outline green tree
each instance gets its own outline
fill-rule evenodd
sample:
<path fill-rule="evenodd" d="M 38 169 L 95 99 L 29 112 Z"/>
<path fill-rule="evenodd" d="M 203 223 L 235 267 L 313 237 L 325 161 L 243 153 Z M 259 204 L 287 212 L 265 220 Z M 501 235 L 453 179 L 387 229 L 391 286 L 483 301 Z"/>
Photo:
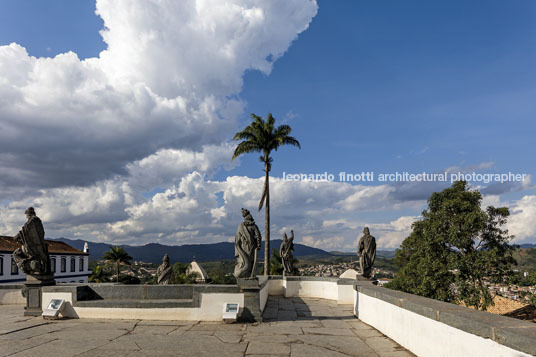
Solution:
<path fill-rule="evenodd" d="M 89 281 L 92 282 L 100 283 L 105 282 L 109 280 L 110 273 L 105 270 L 101 265 L 97 265 L 93 271 L 89 278 Z"/>
<path fill-rule="evenodd" d="M 208 267 L 206 265 L 205 268 L 208 275 L 212 284 L 229 284 L 234 285 L 236 282 L 236 280 L 232 273 L 234 269 L 235 261 L 226 260 L 222 260 L 222 261 L 210 263 L 207 263 Z"/>
<path fill-rule="evenodd" d="M 270 275 L 282 275 L 283 273 L 283 267 L 281 257 L 279 251 L 274 248 L 272 248 L 272 253 L 270 261 Z"/>
<path fill-rule="evenodd" d="M 529 286 L 536 286 L 536 270 L 531 272 L 530 272 L 527 278 L 526 277 Z"/>
<path fill-rule="evenodd" d="M 190 265 L 191 264 L 185 263 L 176 262 L 172 267 L 173 267 L 174 275 L 174 284 L 195 284 L 196 282 L 197 274 L 193 273 L 187 274 L 187 271 Z"/>
<path fill-rule="evenodd" d="M 126 275 L 122 275 L 119 280 L 122 284 L 131 285 L 138 285 L 142 282 L 141 281 L 137 276 Z"/>
<path fill-rule="evenodd" d="M 478 192 L 469 190 L 465 181 L 459 181 L 441 192 L 432 194 L 428 201 L 428 209 L 422 212 L 422 219 L 412 225 L 412 233 L 405 239 L 396 253 L 395 260 L 400 269 L 388 287 L 440 300 L 457 303 L 462 302 L 469 306 L 484 310 L 493 303 L 491 295 L 485 284 L 486 280 L 493 283 L 507 282 L 513 274 L 511 267 L 516 263 L 512 256 L 514 249 L 508 242 L 513 238 L 504 227 L 509 215 L 508 208 L 487 207 L 486 211 L 481 208 L 482 195 Z"/>
<path fill-rule="evenodd" d="M 289 135 L 292 129 L 287 125 L 281 125 L 275 128 L 275 119 L 270 112 L 265 120 L 259 116 L 251 114 L 253 122 L 241 131 L 235 134 L 232 140 L 243 140 L 237 145 L 232 158 L 233 160 L 239 156 L 246 153 L 259 152 L 263 154 L 259 158 L 264 164 L 265 179 L 263 192 L 259 204 L 259 212 L 265 204 L 265 246 L 264 275 L 268 275 L 270 256 L 270 206 L 269 183 L 269 174 L 273 160 L 270 156 L 272 151 L 276 151 L 280 146 L 287 145 L 296 146 L 301 149 L 300 143 L 293 137 Z"/>
<path fill-rule="evenodd" d="M 116 265 L 117 277 L 116 281 L 119 282 L 120 268 L 121 264 L 131 265 L 130 260 L 134 259 L 122 248 L 117 246 L 112 246 L 108 252 L 103 255 L 103 259 L 108 262 Z"/>
<path fill-rule="evenodd" d="M 530 293 L 529 299 L 529 303 L 534 307 L 536 307 L 536 294 Z"/>

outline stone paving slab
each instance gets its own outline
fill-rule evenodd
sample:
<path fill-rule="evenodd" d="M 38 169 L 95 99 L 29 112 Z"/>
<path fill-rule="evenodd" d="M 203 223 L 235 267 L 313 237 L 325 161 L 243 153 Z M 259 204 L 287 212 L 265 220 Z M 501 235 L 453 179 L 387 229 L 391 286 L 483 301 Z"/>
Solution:
<path fill-rule="evenodd" d="M 11 340 L 6 339 L 0 341 L 0 356 L 6 356 L 10 355 L 38 346 L 43 345 L 53 340 L 53 338 L 45 337 L 36 337 L 32 338 L 29 338 L 25 340 L 19 341 L 15 343 Z"/>
<path fill-rule="evenodd" d="M 378 354 L 374 350 L 361 340 L 351 336 L 342 336 L 336 339 L 329 336 L 320 336 L 304 335 L 297 338 L 306 344 L 324 348 L 351 356 L 375 356 Z"/>
<path fill-rule="evenodd" d="M 271 355 L 281 355 L 288 356 L 290 353 L 290 344 L 286 343 L 268 342 L 258 342 L 254 341 L 249 343 L 246 351 L 246 355 L 255 354 L 265 354 L 269 353 Z"/>
<path fill-rule="evenodd" d="M 268 322 L 247 324 L 226 324 L 219 322 L 120 320 L 88 319 L 43 320 L 39 317 L 34 318 L 24 317 L 22 306 L 6 305 L 0 306 L 0 356 L 34 356 L 45 357 L 82 356 L 86 357 L 97 356 L 203 356 L 217 357 L 236 356 L 308 356 L 341 356 L 406 357 L 412 354 L 376 330 L 352 316 L 352 306 L 340 305 L 328 300 L 269 296 L 264 318 L 272 317 Z"/>

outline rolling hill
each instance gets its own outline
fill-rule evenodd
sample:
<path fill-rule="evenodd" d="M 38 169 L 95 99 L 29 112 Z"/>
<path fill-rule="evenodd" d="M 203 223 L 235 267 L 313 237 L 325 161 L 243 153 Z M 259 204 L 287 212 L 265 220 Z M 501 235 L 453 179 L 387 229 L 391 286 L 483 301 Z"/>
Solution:
<path fill-rule="evenodd" d="M 168 254 L 172 262 L 191 262 L 194 257 L 200 262 L 234 259 L 234 243 L 226 242 L 220 242 L 211 244 L 195 244 L 176 246 L 151 243 L 141 246 L 121 245 L 135 261 L 140 261 L 156 263 L 161 263 L 164 254 Z M 332 256 L 332 254 L 323 250 L 296 243 L 294 245 L 294 254 L 296 257 L 305 256 Z M 88 242 L 90 255 L 90 260 L 100 260 L 105 252 L 109 250 L 112 245 L 104 243 L 98 243 Z M 76 240 L 65 238 L 47 238 L 64 242 L 78 249 L 82 250 L 86 241 L 77 239 Z M 271 247 L 278 249 L 281 244 L 282 240 L 278 239 L 270 242 Z M 259 251 L 259 259 L 263 259 L 264 255 L 264 248 Z"/>

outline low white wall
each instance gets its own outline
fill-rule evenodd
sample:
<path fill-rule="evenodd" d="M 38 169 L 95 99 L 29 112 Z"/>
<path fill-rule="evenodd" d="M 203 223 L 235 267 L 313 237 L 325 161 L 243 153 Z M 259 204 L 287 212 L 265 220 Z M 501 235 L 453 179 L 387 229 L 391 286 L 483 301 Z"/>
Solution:
<path fill-rule="evenodd" d="M 485 357 L 494 356 L 511 357 L 530 356 L 529 355 L 502 345 L 489 339 L 474 335 L 399 307 L 384 301 L 359 292 L 355 292 L 356 301 L 355 310 L 356 315 L 359 319 L 377 329 L 418 356 L 425 357 L 458 356 Z"/>
<path fill-rule="evenodd" d="M 283 285 L 283 279 L 271 279 L 269 282 L 269 289 L 268 294 L 271 296 L 284 296 L 285 294 L 285 288 Z"/>
<path fill-rule="evenodd" d="M 21 293 L 21 289 L 0 289 L 0 305 L 25 305 L 26 301 L 24 297 L 23 297 Z"/>
<path fill-rule="evenodd" d="M 267 276 L 264 276 L 259 278 L 259 283 L 260 285 L 264 284 L 260 291 L 259 296 L 260 301 L 259 302 L 260 311 L 263 312 L 269 295 L 269 290 L 271 281 L 270 280 L 269 281 Z"/>
<path fill-rule="evenodd" d="M 285 288 L 285 297 L 303 297 L 320 298 L 338 301 L 338 289 L 336 281 L 325 281 L 315 280 L 311 281 L 303 280 L 289 280 L 283 279 L 283 285 Z"/>
<path fill-rule="evenodd" d="M 225 293 L 218 293 L 200 294 L 201 303 L 199 308 L 110 308 L 88 307 L 72 307 L 72 293 L 44 293 L 42 302 L 43 309 L 47 306 L 51 299 L 55 298 L 64 299 L 69 303 L 66 308 L 63 315 L 67 317 L 78 318 L 124 319 L 157 320 L 180 320 L 203 321 L 222 321 L 223 303 L 238 303 L 241 308 L 244 306 L 244 293 L 238 293 L 233 294 Z"/>
<path fill-rule="evenodd" d="M 353 305 L 355 301 L 354 297 L 354 293 L 355 291 L 353 285 L 344 285 L 340 284 L 342 285 L 338 285 L 338 304 L 351 304 Z"/>
<path fill-rule="evenodd" d="M 302 278 L 297 280 L 293 279 L 289 280 L 285 277 L 277 279 L 269 279 L 265 285 L 261 290 L 260 295 L 260 302 L 261 310 L 263 312 L 268 296 L 303 297 L 320 298 L 325 299 L 334 300 L 341 304 L 355 304 L 353 284 L 337 284 L 337 279 L 324 280 L 318 279 L 307 280 L 307 278 Z M 259 282 L 262 286 L 264 279 L 259 278 Z"/>

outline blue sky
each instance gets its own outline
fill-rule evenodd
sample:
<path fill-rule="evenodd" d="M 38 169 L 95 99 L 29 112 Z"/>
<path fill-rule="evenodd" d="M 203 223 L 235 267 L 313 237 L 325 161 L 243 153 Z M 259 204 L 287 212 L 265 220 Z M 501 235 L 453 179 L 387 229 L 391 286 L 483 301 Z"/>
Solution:
<path fill-rule="evenodd" d="M 401 171 L 440 170 L 446 167 L 492 161 L 498 171 L 509 170 L 533 173 L 529 159 L 534 152 L 534 146 L 530 144 L 534 130 L 536 68 L 535 3 L 528 1 L 513 4 L 498 1 L 450 2 L 396 1 L 380 2 L 358 1 L 319 2 L 319 10 L 310 27 L 276 64 L 270 77 L 253 71 L 247 75 L 243 96 L 248 102 L 247 112 L 263 113 L 271 111 L 283 119 L 288 112 L 297 115 L 291 122 L 303 145 L 303 151 L 286 150 L 274 167 L 274 171 L 346 171 L 350 170 Z"/>
<path fill-rule="evenodd" d="M 57 148 L 52 143 L 38 141 L 51 160 L 32 168 L 15 167 L 22 172 L 57 172 L 59 177 L 50 174 L 44 187 L 36 187 L 34 181 L 17 185 L 15 176 L 4 182 L 6 215 L 5 231 L 15 225 L 17 209 L 37 195 L 56 197 L 39 201 L 51 223 L 51 232 L 97 240 L 123 241 L 135 244 L 161 239 L 162 243 L 208 242 L 232 238 L 236 217 L 231 211 L 244 200 L 228 177 L 257 180 L 263 173 L 257 155 L 247 155 L 235 163 L 225 162 L 232 133 L 249 122 L 249 112 L 264 116 L 271 111 L 278 121 L 290 124 L 303 149 L 284 147 L 274 154 L 272 177 L 278 179 L 285 173 L 347 173 L 441 172 L 514 173 L 534 175 L 532 139 L 535 131 L 536 95 L 536 4 L 532 1 L 458 1 L 440 2 L 418 1 L 321 1 L 317 3 L 306 0 L 262 7 L 267 24 L 261 41 L 245 41 L 236 51 L 236 69 L 231 63 L 220 71 L 217 54 L 212 62 L 210 48 L 214 42 L 186 38 L 177 48 L 149 44 L 146 50 L 131 40 L 132 59 L 126 50 L 109 62 L 130 70 L 130 65 L 142 74 L 125 71 L 124 78 L 133 78 L 131 84 L 144 82 L 151 91 L 168 99 L 180 95 L 190 103 L 202 98 L 217 98 L 214 111 L 221 119 L 221 128 L 206 131 L 202 125 L 184 133 L 184 139 L 162 138 L 155 129 L 170 131 L 160 114 L 149 115 L 148 134 L 128 133 L 139 144 L 131 143 L 117 131 L 118 139 L 109 142 L 103 139 L 74 141 Z M 275 214 L 274 230 L 281 233 L 295 225 L 302 226 L 302 242 L 326 249 L 352 250 L 355 238 L 366 223 L 386 238 L 385 248 L 395 248 L 426 204 L 426 197 L 449 184 L 388 184 L 376 181 L 359 185 L 315 186 L 316 198 L 307 187 L 274 189 L 272 200 L 280 200 L 280 215 Z M 101 51 L 119 49 L 129 26 L 142 33 L 156 32 L 163 36 L 182 24 L 180 18 L 189 12 L 190 1 L 167 10 L 175 27 L 160 24 L 158 16 L 138 17 L 121 2 L 100 1 L 99 15 L 95 14 L 95 1 L 4 1 L 0 3 L 0 46 L 14 42 L 25 48 L 29 56 L 53 58 L 68 51 L 76 53 L 83 68 L 86 59 L 98 58 Z M 203 209 L 203 199 L 181 187 L 197 172 L 203 177 L 201 186 L 215 184 L 216 202 L 205 201 L 214 229 L 207 231 L 184 224 L 173 230 L 159 231 L 144 224 L 159 213 L 159 195 L 181 199 L 183 193 Z M 485 203 L 507 205 L 517 215 L 510 228 L 520 242 L 535 242 L 536 227 L 526 221 L 536 210 L 536 191 L 531 182 L 509 183 L 488 188 L 481 182 L 472 183 L 485 194 Z M 59 202 L 65 189 L 102 194 L 108 210 L 116 209 L 109 220 Z M 159 163 L 144 171 L 144 162 L 161 162 L 152 155 L 170 148 L 185 161 L 182 172 Z M 169 87 L 161 86 L 167 56 L 177 63 Z M 85 83 L 92 83 L 99 76 L 68 70 L 62 70 L 62 77 L 83 76 Z M 84 103 L 87 97 L 72 99 L 67 91 L 56 95 L 55 102 Z M 105 42 L 99 33 L 106 23 L 118 42 Z M 38 153 L 23 149 L 9 153 L 22 160 Z M 218 158 L 208 159 L 207 145 L 220 145 Z M 103 175 L 85 174 L 84 159 Z M 0 113 L 10 119 L 15 110 L 0 105 Z M 43 125 L 55 138 L 52 119 L 46 118 Z M 112 195 L 134 198 L 120 202 L 105 201 Z M 206 152 L 202 159 L 186 157 L 189 152 Z M 221 35 L 243 40 L 231 29 Z M 110 88 L 120 88 L 117 77 L 109 81 Z M 178 133 L 190 126 L 176 122 Z M 294 213 L 295 221 L 284 218 L 286 211 Z M 4 157 L 6 169 L 16 165 Z M 73 134 L 56 134 L 59 141 Z M 41 111 L 50 109 L 49 104 L 39 104 Z M 121 107 L 127 112 L 130 104 L 122 101 Z M 198 23 L 212 18 L 208 12 Z M 103 132 L 116 133 L 115 129 L 105 128 Z M 267 57 L 269 70 L 261 64 Z M 125 113 L 123 126 L 131 120 Z M 277 24 L 288 32 L 278 33 Z M 29 187 L 50 191 L 33 192 Z M 166 121 L 175 122 L 172 112 Z M 327 207 L 314 207 L 318 201 Z M 260 226 L 263 214 L 257 213 Z M 241 58 L 251 59 L 240 65 Z M 24 102 L 34 109 L 32 101 Z"/>

